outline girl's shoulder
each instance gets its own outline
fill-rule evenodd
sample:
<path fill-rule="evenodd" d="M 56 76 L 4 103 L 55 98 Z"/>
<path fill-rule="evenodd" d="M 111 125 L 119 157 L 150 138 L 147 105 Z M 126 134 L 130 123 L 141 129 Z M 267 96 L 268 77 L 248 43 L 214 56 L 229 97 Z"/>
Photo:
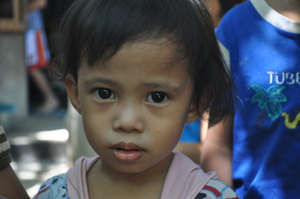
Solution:
<path fill-rule="evenodd" d="M 217 198 L 224 199 L 239 199 L 239 198 L 235 192 L 227 185 L 222 182 L 222 181 L 216 179 L 212 179 L 208 181 L 208 182 L 204 187 L 202 191 L 194 198 L 197 199 L 213 199 Z"/>
<path fill-rule="evenodd" d="M 67 175 L 65 172 L 64 174 L 58 175 L 51 178 L 44 182 L 40 187 L 39 191 L 35 197 L 33 198 L 36 199 L 70 199 L 68 198 L 67 185 Z"/>

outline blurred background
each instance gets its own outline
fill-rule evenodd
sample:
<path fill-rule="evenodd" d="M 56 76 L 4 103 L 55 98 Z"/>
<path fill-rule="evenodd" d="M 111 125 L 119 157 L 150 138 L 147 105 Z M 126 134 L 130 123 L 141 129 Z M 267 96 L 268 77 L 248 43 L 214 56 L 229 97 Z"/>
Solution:
<path fill-rule="evenodd" d="M 79 156 L 83 155 L 90 156 L 94 155 L 93 151 L 88 145 L 81 126 L 81 118 L 70 105 L 67 98 L 63 83 L 54 79 L 49 75 L 48 70 L 56 53 L 53 42 L 58 35 L 58 25 L 63 15 L 73 0 L 0 0 L 0 124 L 5 128 L 7 136 L 11 145 L 11 150 L 13 159 L 12 166 L 31 197 L 36 193 L 41 182 L 52 176 L 66 171 Z M 35 41 L 28 40 L 27 33 L 31 26 L 36 24 L 29 21 L 28 16 L 31 11 L 36 9 L 40 10 L 41 21 L 39 22 L 44 32 L 45 39 L 44 44 L 48 50 L 49 58 L 48 62 L 44 63 L 43 67 L 38 67 L 28 68 L 28 62 L 32 58 L 27 54 L 28 46 L 35 45 Z M 241 1 L 217 0 L 205 0 L 211 13 L 215 27 L 223 15 L 227 10 Z"/>
<path fill-rule="evenodd" d="M 50 57 L 50 61 L 38 70 L 42 81 L 36 81 L 36 77 L 31 72 L 27 66 L 27 62 L 28 56 L 25 52 L 27 46 L 26 35 L 31 22 L 27 21 L 27 15 L 30 11 L 28 7 L 34 2 L 32 1 L 18 0 L 0 0 L 0 124 L 5 128 L 7 136 L 11 145 L 12 158 L 13 158 L 12 166 L 31 197 L 39 188 L 40 183 L 51 176 L 64 172 L 71 166 L 71 153 L 68 155 L 68 142 L 70 138 L 67 126 L 68 103 L 64 87 L 62 83 L 51 78 L 47 70 L 51 65 L 51 60 L 55 55 L 55 51 L 52 42 L 57 35 L 58 25 L 62 16 L 72 1 L 73 0 L 55 0 L 43 1 L 44 4 L 40 7 L 46 39 L 46 45 L 49 51 Z M 51 90 L 54 100 L 47 102 L 49 97 L 42 87 L 43 83 L 47 85 L 46 89 Z"/>

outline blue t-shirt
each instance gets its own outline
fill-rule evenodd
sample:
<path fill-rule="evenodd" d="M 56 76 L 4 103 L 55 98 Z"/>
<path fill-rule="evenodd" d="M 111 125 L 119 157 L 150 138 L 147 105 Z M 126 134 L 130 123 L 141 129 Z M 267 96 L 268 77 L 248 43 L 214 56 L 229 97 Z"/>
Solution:
<path fill-rule="evenodd" d="M 225 15 L 216 31 L 217 36 L 224 48 L 224 54 L 229 56 L 230 70 L 235 83 L 238 100 L 234 122 L 233 149 L 233 176 L 236 183 L 238 195 L 245 199 L 259 199 L 264 198 L 268 199 L 299 198 L 300 194 L 300 70 L 300 24 L 281 15 L 270 7 L 264 0 L 251 0 L 238 5 Z"/>
<path fill-rule="evenodd" d="M 180 141 L 183 142 L 189 142 L 191 143 L 198 142 L 199 144 L 200 140 L 200 119 L 197 120 L 191 123 L 187 123 L 184 128 Z"/>

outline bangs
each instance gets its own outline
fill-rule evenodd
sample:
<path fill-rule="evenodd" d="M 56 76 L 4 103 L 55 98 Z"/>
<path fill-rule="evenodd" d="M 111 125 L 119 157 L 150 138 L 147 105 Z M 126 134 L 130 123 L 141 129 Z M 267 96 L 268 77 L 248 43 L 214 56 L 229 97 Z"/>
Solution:
<path fill-rule="evenodd" d="M 207 60 L 207 45 L 204 44 L 210 37 L 207 28 L 207 24 L 203 24 L 210 18 L 208 14 L 201 3 L 197 1 L 169 0 L 83 0 L 75 2 L 66 15 L 61 25 L 61 29 L 64 35 L 70 35 L 70 37 L 63 38 L 60 42 L 61 46 L 61 51 L 63 55 L 69 62 L 62 65 L 70 66 L 77 71 L 78 65 L 83 59 L 87 61 L 88 65 L 92 65 L 99 60 L 104 61 L 110 58 L 121 48 L 124 43 L 140 40 L 153 39 L 166 35 L 176 43 L 178 48 L 178 55 L 187 58 L 190 63 L 198 63 L 198 58 L 204 62 Z M 65 71 L 65 74 L 70 73 L 74 74 L 75 71 Z M 197 60 L 192 60 L 193 57 L 197 57 Z"/>

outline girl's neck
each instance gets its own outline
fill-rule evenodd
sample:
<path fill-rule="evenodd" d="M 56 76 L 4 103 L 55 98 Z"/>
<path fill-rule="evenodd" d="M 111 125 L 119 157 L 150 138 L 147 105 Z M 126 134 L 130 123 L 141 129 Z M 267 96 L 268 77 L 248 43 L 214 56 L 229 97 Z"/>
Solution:
<path fill-rule="evenodd" d="M 266 0 L 266 1 L 273 9 L 277 11 L 284 16 L 285 16 L 295 21 L 300 22 L 300 0 Z"/>
<path fill-rule="evenodd" d="M 146 198 L 145 195 L 153 195 L 149 198 L 159 198 L 162 191 L 166 175 L 171 162 L 173 158 L 173 154 L 171 157 L 164 161 L 160 163 L 156 166 L 138 174 L 124 174 L 116 172 L 99 161 L 97 162 L 88 174 L 88 186 L 90 195 L 98 196 L 103 194 L 108 195 L 115 196 L 110 198 L 116 198 L 120 195 L 123 196 L 120 198 Z M 93 194 L 90 192 L 94 192 Z M 130 190 L 130 192 L 127 191 Z M 120 194 L 116 195 L 115 194 Z"/>

